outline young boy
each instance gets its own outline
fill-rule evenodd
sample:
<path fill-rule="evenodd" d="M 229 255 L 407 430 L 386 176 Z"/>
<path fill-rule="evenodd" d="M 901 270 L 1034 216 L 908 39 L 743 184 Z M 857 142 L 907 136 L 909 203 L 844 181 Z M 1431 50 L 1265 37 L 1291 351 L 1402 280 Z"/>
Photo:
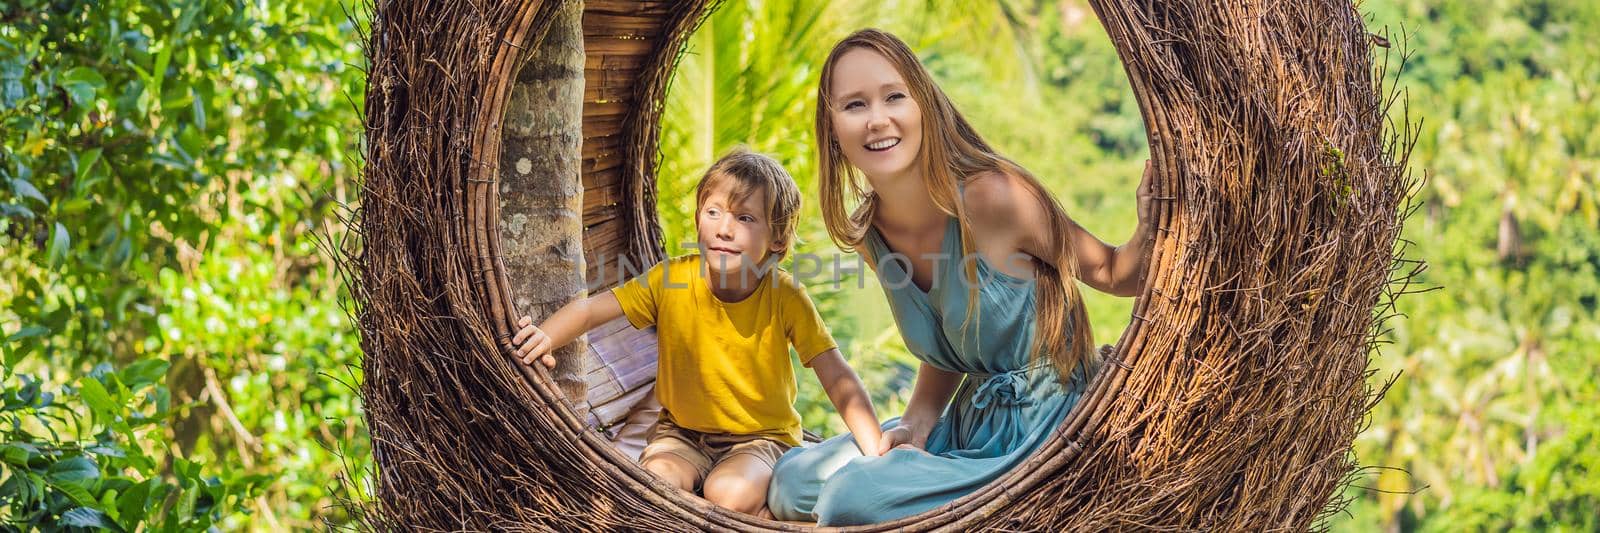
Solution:
<path fill-rule="evenodd" d="M 525 316 L 513 341 L 523 363 L 556 364 L 550 353 L 594 327 L 624 315 L 635 328 L 656 325 L 660 344 L 656 394 L 664 410 L 640 459 L 644 468 L 687 491 L 701 487 L 704 497 L 714 504 L 745 513 L 770 517 L 765 502 L 774 463 L 789 448 L 801 444 L 800 418 L 793 406 L 797 392 L 788 350 L 792 344 L 804 365 L 813 369 L 862 451 L 876 451 L 881 430 L 869 398 L 857 376 L 846 363 L 802 286 L 774 265 L 787 254 L 793 239 L 801 195 L 793 179 L 773 158 L 738 149 L 717 161 L 701 179 L 696 191 L 698 252 L 661 262 L 642 275 L 606 292 L 566 305 L 537 327 Z"/>

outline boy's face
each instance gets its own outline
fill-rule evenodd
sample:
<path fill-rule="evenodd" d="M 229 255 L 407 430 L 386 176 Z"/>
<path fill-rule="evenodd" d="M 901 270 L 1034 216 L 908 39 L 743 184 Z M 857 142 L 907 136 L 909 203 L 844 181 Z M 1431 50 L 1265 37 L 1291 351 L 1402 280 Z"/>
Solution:
<path fill-rule="evenodd" d="M 735 203 L 732 198 L 732 187 L 725 184 L 711 188 L 698 210 L 697 217 L 698 243 L 704 259 L 712 273 L 738 274 L 741 269 L 755 270 L 768 255 L 782 250 L 782 242 L 774 242 L 765 202 L 765 191 L 756 191 Z"/>

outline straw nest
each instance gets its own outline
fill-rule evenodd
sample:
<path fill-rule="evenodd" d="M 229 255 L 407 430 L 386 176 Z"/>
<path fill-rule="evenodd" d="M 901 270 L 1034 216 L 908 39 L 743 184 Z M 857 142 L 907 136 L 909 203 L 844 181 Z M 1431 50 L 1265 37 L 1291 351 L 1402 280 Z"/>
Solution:
<path fill-rule="evenodd" d="M 1368 359 L 1395 295 L 1418 266 L 1398 256 L 1397 237 L 1415 182 L 1405 170 L 1411 137 L 1384 120 L 1394 95 L 1372 50 L 1384 40 L 1367 32 L 1356 6 L 1344 1 L 1090 0 L 1122 59 L 1145 117 L 1160 196 L 1146 289 L 1136 302 L 1133 320 L 1078 408 L 1030 461 L 994 484 L 932 512 L 860 529 L 1305 529 L 1342 507 L 1341 489 L 1358 470 L 1349 448 L 1378 393 L 1369 384 Z M 515 313 L 500 257 L 496 186 L 500 125 L 520 54 L 537 45 L 562 2 L 530 0 L 379 0 L 373 6 L 365 125 L 368 143 L 358 226 L 364 245 L 348 259 L 364 354 L 363 396 L 378 469 L 371 525 L 381 529 L 609 529 L 650 530 L 800 528 L 728 513 L 660 484 L 582 427 L 547 374 L 518 365 L 504 352 Z M 585 225 L 585 246 L 607 247 L 649 260 L 660 253 L 652 174 L 660 99 L 683 40 L 711 6 L 703 2 L 589 1 L 584 9 L 585 36 L 615 34 L 613 58 L 585 64 L 590 84 L 606 79 L 612 95 L 587 94 L 583 120 L 605 126 L 605 151 L 583 145 L 583 183 L 616 198 L 605 226 Z"/>

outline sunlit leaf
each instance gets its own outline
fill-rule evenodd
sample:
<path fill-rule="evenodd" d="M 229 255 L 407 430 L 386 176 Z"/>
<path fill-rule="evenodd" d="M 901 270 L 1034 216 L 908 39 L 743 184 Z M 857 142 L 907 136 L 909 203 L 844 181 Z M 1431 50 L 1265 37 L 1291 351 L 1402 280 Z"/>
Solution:
<path fill-rule="evenodd" d="M 52 267 L 60 266 L 67 254 L 70 247 L 70 237 L 65 226 L 58 221 L 54 226 L 54 232 L 49 244 L 49 262 Z"/>
<path fill-rule="evenodd" d="M 147 359 L 136 362 L 124 369 L 121 373 L 123 383 L 128 387 L 135 390 L 148 385 L 160 383 L 164 378 L 170 365 L 167 361 L 160 359 Z"/>
<path fill-rule="evenodd" d="M 77 67 L 66 72 L 61 78 L 61 85 L 75 104 L 79 106 L 88 106 L 93 102 L 97 90 L 106 86 L 106 81 L 99 72 L 87 67 Z"/>
<path fill-rule="evenodd" d="M 35 200 L 42 204 L 48 204 L 48 199 L 36 188 L 29 181 L 19 178 L 13 178 L 10 183 L 13 190 L 17 196 Z"/>
<path fill-rule="evenodd" d="M 97 147 L 85 150 L 79 154 L 75 163 L 77 180 L 84 180 L 87 176 L 89 172 L 99 160 L 103 150 Z"/>
<path fill-rule="evenodd" d="M 6 342 L 16 342 L 25 339 L 40 337 L 49 333 L 50 329 L 39 325 L 29 325 L 21 328 L 15 333 L 9 335 Z"/>
<path fill-rule="evenodd" d="M 102 511 L 88 507 L 77 507 L 62 514 L 60 524 L 65 526 L 103 529 L 115 531 L 123 531 L 123 529 L 113 521 Z"/>
<path fill-rule="evenodd" d="M 97 420 L 110 416 L 118 407 L 102 383 L 93 377 L 86 376 L 79 379 L 79 391 L 85 403 L 89 406 Z"/>

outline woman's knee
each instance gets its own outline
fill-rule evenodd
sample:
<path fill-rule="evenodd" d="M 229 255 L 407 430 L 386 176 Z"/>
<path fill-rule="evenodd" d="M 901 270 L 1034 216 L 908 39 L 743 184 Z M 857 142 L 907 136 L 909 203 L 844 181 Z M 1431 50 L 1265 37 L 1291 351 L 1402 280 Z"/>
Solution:
<path fill-rule="evenodd" d="M 795 461 L 785 460 L 777 463 L 774 467 L 773 476 L 766 489 L 766 499 L 767 505 L 780 520 L 789 519 L 799 511 L 793 506 L 801 497 L 796 488 L 804 484 L 806 480 L 795 476 L 803 471 L 796 468 Z"/>
<path fill-rule="evenodd" d="M 805 453 L 800 453 L 790 452 L 781 457 L 775 463 L 773 467 L 773 476 L 774 478 L 791 476 L 804 471 L 804 465 L 810 460 Z"/>
<path fill-rule="evenodd" d="M 881 480 L 894 478 L 894 472 L 880 467 L 886 466 L 876 461 L 854 464 L 849 468 L 840 469 L 829 481 L 828 485 L 819 493 L 814 512 L 830 525 L 856 525 L 873 522 L 872 517 L 882 510 L 889 501 L 888 496 L 879 484 Z"/>
<path fill-rule="evenodd" d="M 828 477 L 843 464 L 854 458 L 862 456 L 853 439 L 849 434 L 843 434 L 807 447 L 793 449 L 779 460 L 774 470 L 783 472 L 784 476 L 821 479 Z"/>

